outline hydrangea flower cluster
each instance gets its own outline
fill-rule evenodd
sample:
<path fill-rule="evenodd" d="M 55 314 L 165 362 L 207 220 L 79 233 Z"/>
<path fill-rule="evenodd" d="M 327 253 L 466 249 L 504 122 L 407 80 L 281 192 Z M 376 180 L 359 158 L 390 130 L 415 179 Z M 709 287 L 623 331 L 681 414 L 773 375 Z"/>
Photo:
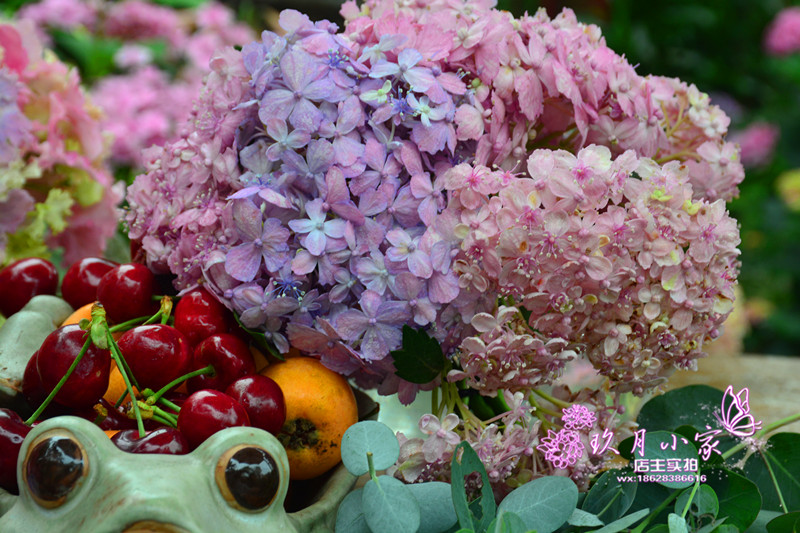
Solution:
<path fill-rule="evenodd" d="M 190 116 L 193 100 L 199 94 L 203 79 L 209 70 L 209 62 L 215 50 L 234 45 L 242 45 L 253 40 L 254 34 L 246 25 L 236 22 L 232 11 L 221 3 L 209 2 L 195 9 L 175 9 L 141 0 L 126 0 L 119 2 L 100 0 L 42 0 L 21 10 L 18 17 L 34 21 L 46 38 L 48 30 L 88 31 L 92 35 L 122 43 L 113 58 L 120 73 L 102 78 L 92 89 L 93 101 L 108 113 L 102 127 L 113 133 L 112 160 L 114 164 L 142 168 L 144 163 L 142 151 L 149 146 L 173 140 L 181 133 L 180 128 Z M 154 56 L 154 43 L 165 43 L 165 57 Z"/>
<path fill-rule="evenodd" d="M 660 383 L 677 368 L 691 368 L 730 311 L 738 265 L 738 229 L 724 207 L 744 175 L 736 147 L 724 140 L 729 119 L 695 87 L 670 78 L 643 77 L 605 45 L 597 27 L 579 24 L 569 9 L 552 19 L 543 11 L 516 19 L 487 2 L 370 0 L 360 8 L 352 1 L 344 4 L 345 31 L 326 21 L 314 23 L 295 10 L 281 13 L 282 37 L 266 31 L 260 41 L 218 54 L 184 137 L 148 152 L 147 171 L 129 189 L 128 228 L 150 268 L 174 274 L 179 291 L 202 283 L 238 314 L 244 326 L 262 333 L 282 353 L 294 346 L 358 382 L 409 403 L 420 388 L 442 388 L 441 407 L 419 421 L 425 439 L 405 439 L 397 472 L 404 480 L 447 479 L 449 457 L 459 440 L 468 440 L 482 457 L 497 495 L 531 477 L 555 471 L 539 450 L 540 430 L 559 430 L 561 409 L 577 403 L 588 405 L 601 431 L 612 428 L 625 438 L 620 392 L 641 393 Z M 423 330 L 439 342 L 454 368 L 442 379 L 418 386 L 397 377 L 390 352 L 401 347 L 403 325 Z M 587 360 L 606 381 L 599 389 L 572 390 L 558 381 L 567 363 Z M 455 382 L 464 383 L 478 395 L 504 398 L 507 411 L 480 421 L 460 398 Z M 563 470 L 581 484 L 597 469 L 597 461 L 586 454 Z M 539 408 L 533 393 L 549 395 Z"/>
<path fill-rule="evenodd" d="M 63 249 L 63 261 L 68 264 L 86 256 L 101 255 L 108 240 L 115 231 L 118 218 L 116 207 L 122 196 L 121 191 L 113 188 L 113 180 L 105 163 L 107 150 L 102 133 L 100 110 L 88 100 L 81 89 L 78 75 L 43 49 L 30 24 L 0 25 L 0 264 L 33 255 L 47 257 L 53 249 Z"/>

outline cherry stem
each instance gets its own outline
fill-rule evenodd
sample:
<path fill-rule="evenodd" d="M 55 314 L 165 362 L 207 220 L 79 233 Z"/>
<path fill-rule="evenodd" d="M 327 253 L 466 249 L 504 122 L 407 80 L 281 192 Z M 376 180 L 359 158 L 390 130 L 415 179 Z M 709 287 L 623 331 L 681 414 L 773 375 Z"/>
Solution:
<path fill-rule="evenodd" d="M 142 401 L 138 401 L 135 403 L 139 404 L 139 407 L 148 413 L 148 417 L 160 423 L 176 428 L 177 426 L 177 417 L 174 415 L 165 411 L 159 407 L 148 404 Z"/>
<path fill-rule="evenodd" d="M 173 306 L 173 299 L 169 296 L 163 296 L 160 301 L 160 308 L 159 312 L 161 315 L 161 324 L 166 325 L 169 321 Z"/>
<path fill-rule="evenodd" d="M 191 378 L 201 375 L 213 375 L 215 372 L 213 365 L 209 364 L 208 366 L 202 368 L 188 373 L 175 379 L 160 389 L 156 392 L 152 394 L 143 393 L 147 398 L 147 403 L 153 405 L 160 400 L 163 395 L 164 394 L 174 387 Z"/>
<path fill-rule="evenodd" d="M 180 407 L 176 404 L 167 399 L 162 397 L 157 400 L 162 403 L 165 407 L 167 407 L 172 410 L 178 412 L 180 411 Z"/>
<path fill-rule="evenodd" d="M 109 329 L 107 334 L 112 356 L 115 360 L 125 383 L 127 391 L 131 398 L 131 402 L 137 423 L 137 427 L 140 439 L 145 436 L 145 432 L 141 413 L 139 409 L 138 403 L 135 399 L 135 395 L 128 372 L 126 371 L 127 365 Z"/>
<path fill-rule="evenodd" d="M 51 402 L 69 378 L 88 350 L 92 343 L 91 339 L 87 333 L 87 338 L 82 348 L 71 364 L 64 375 L 45 399 L 42 403 L 35 411 L 25 422 L 26 425 L 32 425 L 38 418 Z"/>
<path fill-rule="evenodd" d="M 120 331 L 126 331 L 132 327 L 144 322 L 153 318 L 151 317 L 138 317 L 109 327 L 110 331 L 113 333 Z"/>

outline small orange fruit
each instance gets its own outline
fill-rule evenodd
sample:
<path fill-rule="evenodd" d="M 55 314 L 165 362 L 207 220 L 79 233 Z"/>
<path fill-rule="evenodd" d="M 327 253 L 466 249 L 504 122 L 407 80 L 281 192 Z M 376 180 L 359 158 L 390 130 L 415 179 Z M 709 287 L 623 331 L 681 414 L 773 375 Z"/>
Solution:
<path fill-rule="evenodd" d="M 276 381 L 284 394 L 287 411 L 286 422 L 277 437 L 286 449 L 290 467 L 290 478 L 297 480 L 311 479 L 325 473 L 341 461 L 341 440 L 346 430 L 358 421 L 358 408 L 352 388 L 343 377 L 327 368 L 317 359 L 303 356 L 288 358 L 284 361 L 270 365 L 260 373 Z"/>
<path fill-rule="evenodd" d="M 110 438 L 111 438 L 121 430 L 104 430 L 105 434 Z"/>
<path fill-rule="evenodd" d="M 103 397 L 107 401 L 113 405 L 117 402 L 122 395 L 127 389 L 124 379 L 115 362 L 112 359 L 111 366 L 111 371 L 109 377 L 109 385 L 107 390 Z M 130 401 L 130 396 L 126 395 L 124 402 Z M 138 395 L 138 390 L 134 387 L 134 393 Z"/>
<path fill-rule="evenodd" d="M 94 303 L 89 303 L 82 306 L 76 310 L 64 320 L 64 321 L 61 325 L 77 324 L 83 319 L 91 320 L 91 310 Z"/>

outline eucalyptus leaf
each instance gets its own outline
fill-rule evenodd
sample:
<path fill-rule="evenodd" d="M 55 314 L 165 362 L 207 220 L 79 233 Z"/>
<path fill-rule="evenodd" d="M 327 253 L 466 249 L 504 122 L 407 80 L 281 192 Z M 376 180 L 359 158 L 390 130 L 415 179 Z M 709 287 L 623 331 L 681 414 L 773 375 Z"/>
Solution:
<path fill-rule="evenodd" d="M 597 515 L 588 512 L 581 509 L 576 508 L 573 513 L 567 521 L 569 525 L 580 527 L 590 527 L 603 526 L 604 522 L 599 519 Z"/>
<path fill-rule="evenodd" d="M 763 498 L 763 509 L 784 512 L 800 511 L 800 433 L 779 433 L 771 436 L 763 448 L 749 457 L 744 467 L 743 472 L 745 476 L 756 484 Z M 776 482 L 787 508 L 783 510 L 776 488 Z"/>
<path fill-rule="evenodd" d="M 495 516 L 497 509 L 493 493 L 485 467 L 472 447 L 466 442 L 461 442 L 454 451 L 451 463 L 451 485 L 453 502 L 460 525 L 464 528 L 470 528 L 480 532 L 485 531 Z M 478 472 L 482 480 L 481 497 L 473 503 L 480 506 L 480 518 L 477 518 L 470 508 L 470 504 L 467 499 L 465 484 L 465 478 L 474 472 Z"/>
<path fill-rule="evenodd" d="M 534 529 L 539 533 L 550 533 L 556 530 L 571 517 L 576 507 L 578 498 L 578 489 L 574 482 L 568 478 L 560 476 L 548 476 L 538 478 L 523 485 L 513 491 L 502 500 L 498 507 L 499 511 L 512 512 L 517 513 L 529 529 Z"/>
<path fill-rule="evenodd" d="M 420 511 L 418 503 L 411 492 L 405 484 L 399 480 L 390 476 L 378 476 L 377 480 L 370 479 L 363 488 L 362 505 L 367 524 L 373 532 L 416 533 L 420 524 Z"/>
<path fill-rule="evenodd" d="M 447 483 L 434 481 L 430 482 L 411 484 L 407 486 L 417 501 L 420 509 L 420 527 L 417 533 L 438 533 L 449 530 L 458 521 L 453 503 L 451 486 Z"/>
<path fill-rule="evenodd" d="M 767 524 L 773 519 L 783 514 L 776 511 L 764 510 L 762 509 L 758 514 L 756 519 L 746 531 L 745 533 L 767 533 Z"/>
<path fill-rule="evenodd" d="M 487 532 L 490 533 L 526 533 L 530 531 L 522 519 L 514 513 L 500 511 L 498 515 L 489 526 Z"/>
<path fill-rule="evenodd" d="M 668 517 L 668 523 L 669 533 L 688 533 L 687 525 L 685 519 L 681 516 L 674 513 L 670 513 Z"/>
<path fill-rule="evenodd" d="M 792 533 L 797 532 L 800 528 L 800 512 L 792 512 L 777 517 L 767 523 L 766 528 L 769 533 L 783 533 L 790 532 Z"/>
<path fill-rule="evenodd" d="M 362 503 L 362 495 L 363 489 L 357 489 L 347 494 L 338 507 L 335 524 L 335 533 L 372 533 L 366 521 L 363 510 Z"/>
<path fill-rule="evenodd" d="M 371 453 L 375 470 L 383 470 L 395 464 L 399 457 L 399 443 L 392 429 L 379 421 L 365 420 L 357 423 L 349 427 L 344 434 L 341 443 L 341 453 L 342 461 L 347 470 L 355 476 L 360 476 L 369 472 L 367 453 Z"/>
<path fill-rule="evenodd" d="M 726 517 L 720 520 L 716 520 L 696 530 L 695 533 L 710 533 L 713 531 L 717 532 L 728 518 Z M 725 525 L 726 528 L 730 526 Z M 729 527 L 734 527 L 733 525 Z M 738 532 L 738 528 L 736 531 Z"/>
<path fill-rule="evenodd" d="M 716 517 L 719 511 L 719 502 L 716 494 L 712 488 L 705 484 L 701 484 L 695 493 L 690 507 L 689 512 L 696 516 L 709 515 L 712 519 Z M 674 509 L 676 513 L 682 513 L 691 495 L 692 489 L 691 487 L 684 490 L 677 498 Z"/>
<path fill-rule="evenodd" d="M 718 518 L 728 517 L 726 524 L 735 526 L 741 531 L 745 531 L 756 518 L 761 508 L 761 495 L 755 483 L 738 474 L 727 469 L 719 468 L 710 468 L 703 471 L 707 477 L 706 483 L 715 491 L 719 504 Z"/>
<path fill-rule="evenodd" d="M 669 533 L 669 528 L 667 524 L 659 524 L 647 530 L 646 533 Z"/>
<path fill-rule="evenodd" d="M 601 528 L 593 531 L 593 533 L 616 533 L 628 528 L 645 517 L 650 513 L 650 509 L 642 509 L 612 522 Z"/>
<path fill-rule="evenodd" d="M 709 532 L 713 531 L 713 533 L 740 533 L 741 530 L 735 526 L 728 524 L 714 524 L 714 528 L 708 530 Z M 695 533 L 706 533 L 705 531 L 699 530 Z"/>
<path fill-rule="evenodd" d="M 715 427 L 719 425 L 714 416 L 714 411 L 720 408 L 724 392 L 706 385 L 691 385 L 670 391 L 662 395 L 652 398 L 642 407 L 637 419 L 640 429 L 645 429 L 649 432 L 654 431 L 675 431 L 679 426 L 690 425 L 696 428 Z"/>
<path fill-rule="evenodd" d="M 643 459 L 647 460 L 651 469 L 649 473 L 655 476 L 669 475 L 666 469 L 668 459 L 678 459 L 682 468 L 687 460 L 699 460 L 697 450 L 690 442 L 684 443 L 679 435 L 665 431 L 648 431 L 645 436 L 644 455 Z M 658 481 L 658 483 L 669 488 L 684 488 L 693 484 L 693 481 Z M 660 473 L 652 470 L 656 460 L 661 466 Z M 662 449 L 662 444 L 667 444 L 666 448 Z M 671 448 L 675 442 L 675 451 Z"/>
<path fill-rule="evenodd" d="M 635 499 L 638 483 L 634 482 L 623 482 L 618 479 L 619 476 L 631 475 L 631 470 L 614 469 L 605 472 L 598 477 L 587 494 L 581 507 L 584 511 L 595 514 L 602 522 L 609 522 L 623 516 L 628 510 Z"/>

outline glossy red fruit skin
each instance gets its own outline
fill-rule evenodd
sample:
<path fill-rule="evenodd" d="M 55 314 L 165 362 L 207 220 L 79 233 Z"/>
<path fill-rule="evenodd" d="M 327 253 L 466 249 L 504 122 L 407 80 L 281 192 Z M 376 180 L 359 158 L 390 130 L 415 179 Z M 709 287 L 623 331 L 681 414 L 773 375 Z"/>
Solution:
<path fill-rule="evenodd" d="M 58 285 L 58 273 L 53 264 L 46 260 L 41 258 L 32 257 L 19 260 L 6 266 L 0 272 L 0 313 L 8 317 L 20 310 L 32 298 L 37 295 L 46 294 L 54 295 Z"/>
<path fill-rule="evenodd" d="M 174 309 L 174 327 L 183 333 L 193 347 L 208 337 L 216 334 L 227 333 L 231 326 L 231 312 L 203 287 L 199 287 L 188 292 L 181 297 Z"/>
<path fill-rule="evenodd" d="M 32 427 L 26 425 L 17 413 L 9 409 L 0 408 L 0 487 L 14 494 L 18 494 L 17 474 L 16 467 L 19 453 L 23 440 Z"/>
<path fill-rule="evenodd" d="M 110 371 L 110 352 L 91 345 L 67 381 L 55 397 L 54 401 L 64 406 L 75 408 L 91 407 L 101 398 L 108 388 Z M 39 350 L 36 364 L 43 388 L 48 394 L 66 373 L 69 367 L 80 351 L 89 335 L 76 324 L 70 324 L 57 329 L 46 338 Z"/>
<path fill-rule="evenodd" d="M 277 434 L 285 423 L 286 417 L 286 406 L 283 393 L 277 382 L 266 376 L 256 374 L 237 379 L 224 391 L 235 400 L 242 404 L 247 412 L 251 426 L 263 429 L 273 434 Z"/>
<path fill-rule="evenodd" d="M 144 437 L 139 438 L 139 434 L 137 429 L 122 430 L 114 435 L 111 440 L 117 447 L 125 452 L 143 454 L 162 454 L 181 455 L 189 453 L 190 449 L 187 441 L 180 431 L 174 428 L 166 427 L 162 427 L 146 433 Z"/>
<path fill-rule="evenodd" d="M 249 419 L 245 408 L 225 393 L 215 390 L 201 390 L 190 395 L 186 400 L 181 408 L 177 423 L 178 429 L 185 437 L 192 449 L 196 448 L 209 437 L 218 431 L 229 427 L 244 426 L 249 426 Z"/>
<path fill-rule="evenodd" d="M 214 366 L 215 376 L 203 375 L 192 378 L 186 383 L 188 388 L 191 392 L 205 389 L 212 389 L 223 391 L 234 381 L 239 378 L 256 373 L 254 360 L 247 343 L 240 338 L 232 334 L 219 334 L 210 336 L 195 347 L 193 354 L 192 370 L 203 368 L 210 364 Z"/>
<path fill-rule="evenodd" d="M 153 300 L 155 281 L 154 275 L 145 265 L 134 263 L 127 263 L 114 268 L 104 275 L 97 288 L 97 300 L 104 306 L 108 320 L 112 323 L 119 323 L 139 317 L 153 315 L 158 309 L 158 303 Z"/>
<path fill-rule="evenodd" d="M 75 309 L 97 300 L 97 290 L 100 282 L 104 275 L 119 265 L 118 263 L 101 258 L 91 257 L 82 259 L 71 265 L 65 274 L 61 284 L 62 298 Z"/>
<path fill-rule="evenodd" d="M 188 372 L 192 359 L 191 353 L 188 342 L 178 330 L 168 325 L 160 324 L 154 324 L 136 327 L 124 333 L 117 342 L 120 349 L 133 375 L 141 388 L 149 388 L 157 390 L 177 378 Z"/>

